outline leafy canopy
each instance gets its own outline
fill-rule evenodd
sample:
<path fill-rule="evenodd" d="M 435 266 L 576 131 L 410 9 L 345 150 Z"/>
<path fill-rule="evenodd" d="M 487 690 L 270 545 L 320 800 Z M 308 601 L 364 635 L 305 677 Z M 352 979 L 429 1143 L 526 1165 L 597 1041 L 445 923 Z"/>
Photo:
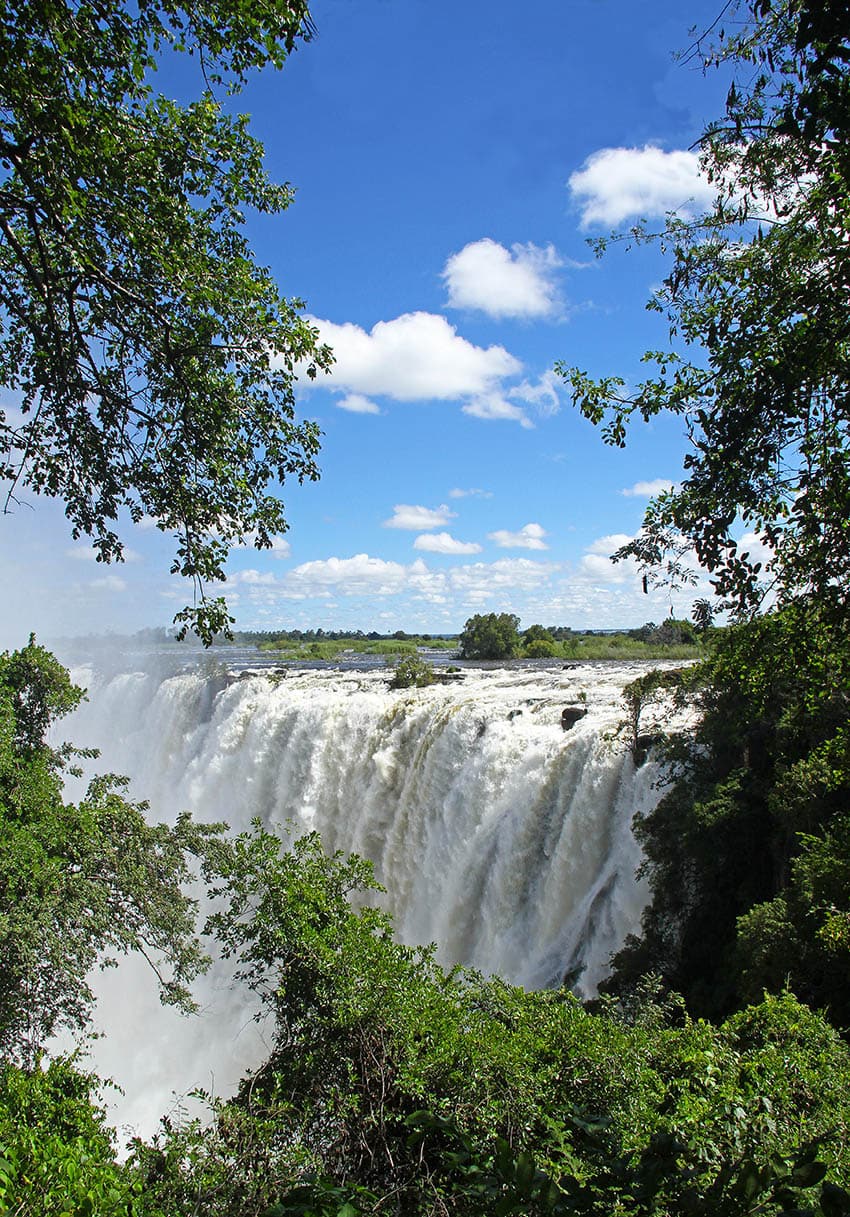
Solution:
<path fill-rule="evenodd" d="M 192 859 L 205 851 L 215 831 L 181 816 L 174 828 L 146 823 L 146 805 L 130 803 L 121 793 L 124 780 L 110 775 L 94 779 L 78 805 L 63 800 L 63 776 L 76 750 L 50 747 L 45 738 L 51 724 L 74 708 L 83 696 L 56 660 L 32 639 L 21 651 L 0 656 L 0 917 L 0 1050 L 5 1059 L 32 1063 L 52 1035 L 63 1029 L 79 1034 L 88 1026 L 93 1000 L 89 979 L 92 968 L 130 950 L 140 952 L 155 970 L 164 1000 L 192 1009 L 187 985 L 207 964 L 195 934 L 195 902 L 183 892 L 193 873 Z"/>
<path fill-rule="evenodd" d="M 291 188 L 270 183 L 262 167 L 262 146 L 249 134 L 246 118 L 229 114 L 214 91 L 234 93 L 251 70 L 281 63 L 312 28 L 304 0 L 264 0 L 250 4 L 152 2 L 16 0 L 0 13 L 0 384 L 20 407 L 0 412 L 0 471 L 8 512 L 25 490 L 62 500 L 75 537 L 89 535 L 101 561 L 121 560 L 120 520 L 150 518 L 176 541 L 172 570 L 194 581 L 196 601 L 176 618 L 208 640 L 229 622 L 224 601 L 206 598 L 204 584 L 221 581 L 229 546 L 248 541 L 265 548 L 287 525 L 274 483 L 317 478 L 318 428 L 296 420 L 293 387 L 296 364 L 313 377 L 331 358 L 299 313 L 300 301 L 283 298 L 267 270 L 255 263 L 242 229 L 245 209 L 279 213 L 292 201 Z M 151 82 L 160 55 L 181 52 L 196 56 L 207 87 L 197 100 L 183 106 L 155 92 Z"/>
<path fill-rule="evenodd" d="M 670 581 L 689 577 L 683 556 L 693 548 L 701 564 L 711 572 L 717 592 L 743 613 L 754 609 L 771 587 L 781 601 L 806 593 L 844 607 L 850 582 L 850 398 L 847 385 L 850 348 L 846 284 L 850 273 L 850 163 L 847 156 L 850 32 L 845 5 L 807 0 L 737 0 L 724 8 L 717 45 L 693 51 L 707 62 L 731 62 L 739 79 L 730 89 L 724 117 L 706 130 L 701 142 L 702 168 L 719 192 L 715 208 L 694 223 L 670 215 L 659 239 L 672 256 L 671 271 L 647 306 L 666 317 L 672 345 L 643 357 L 656 371 L 631 393 L 620 376 L 597 380 L 560 364 L 584 416 L 603 425 L 606 442 L 623 445 L 629 421 L 667 411 L 682 417 L 690 442 L 683 483 L 650 504 L 641 535 L 620 553 L 636 555 L 648 570 Z M 763 565 L 734 539 L 741 523 L 764 543 L 769 558 Z M 643 225 L 632 234 L 638 241 L 650 238 Z"/>
<path fill-rule="evenodd" d="M 460 656 L 467 659 L 494 660 L 508 659 L 516 655 L 520 647 L 519 626 L 519 618 L 515 615 L 506 613 L 477 614 L 467 620 L 459 640 Z"/>
<path fill-rule="evenodd" d="M 562 369 L 585 416 L 603 426 L 607 442 L 623 445 L 630 421 L 668 411 L 682 418 L 690 443 L 682 485 L 651 503 L 640 536 L 619 553 L 635 555 L 660 581 L 687 580 L 692 549 L 740 620 L 730 630 L 711 631 L 711 605 L 698 600 L 694 619 L 705 636 L 710 658 L 681 685 L 698 710 L 693 729 L 673 745 L 676 782 L 654 810 L 637 824 L 652 894 L 640 939 L 631 939 L 618 957 L 613 987 L 622 993 L 651 970 L 685 995 L 690 1011 L 715 1017 L 786 985 L 846 1028 L 850 1009 L 847 926 L 850 921 L 848 690 L 850 683 L 850 327 L 847 286 L 850 277 L 850 23 L 846 4 L 825 0 L 736 0 L 723 9 L 713 47 L 698 40 L 692 54 L 709 64 L 725 60 L 736 72 L 723 117 L 707 129 L 701 142 L 702 168 L 719 190 L 715 208 L 693 223 L 670 215 L 659 240 L 672 256 L 670 272 L 649 305 L 669 322 L 670 348 L 643 356 L 656 371 L 631 394 L 618 376 L 595 381 L 580 371 Z M 736 540 L 743 526 L 756 534 L 767 555 L 763 565 Z M 632 722 L 640 711 L 633 686 Z M 773 607 L 759 616 L 769 591 Z"/>

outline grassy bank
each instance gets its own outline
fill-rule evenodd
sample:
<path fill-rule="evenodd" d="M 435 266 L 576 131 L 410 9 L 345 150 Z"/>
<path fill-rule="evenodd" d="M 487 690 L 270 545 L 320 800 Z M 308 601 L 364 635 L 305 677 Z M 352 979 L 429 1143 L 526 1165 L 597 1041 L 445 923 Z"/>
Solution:
<path fill-rule="evenodd" d="M 415 636 L 410 635 L 403 639 L 388 638 L 370 639 L 359 636 L 351 636 L 305 641 L 283 636 L 258 643 L 258 649 L 289 662 L 316 660 L 332 662 L 345 654 L 384 656 L 389 660 L 423 650 L 443 651 L 457 649 L 456 639 Z M 689 660 L 699 658 L 702 653 L 701 646 L 690 644 L 664 644 L 639 640 L 625 633 L 609 635 L 589 633 L 573 633 L 568 638 L 551 643 L 551 654 L 542 658 L 575 662 L 605 660 Z M 515 658 L 526 658 L 521 649 Z"/>

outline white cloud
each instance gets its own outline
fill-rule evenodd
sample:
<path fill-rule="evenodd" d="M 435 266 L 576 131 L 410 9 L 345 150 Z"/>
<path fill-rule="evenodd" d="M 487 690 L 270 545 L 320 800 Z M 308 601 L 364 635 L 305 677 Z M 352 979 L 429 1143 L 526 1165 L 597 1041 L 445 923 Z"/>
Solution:
<path fill-rule="evenodd" d="M 255 569 L 247 569 L 242 571 L 234 572 L 228 575 L 227 586 L 242 584 L 248 586 L 275 586 L 278 578 L 271 572 L 261 572 Z"/>
<path fill-rule="evenodd" d="M 339 324 L 315 318 L 308 318 L 318 329 L 322 340 L 333 348 L 335 359 L 329 378 L 334 387 L 359 395 L 382 395 L 401 401 L 464 398 L 489 392 L 507 377 L 518 374 L 522 367 L 521 362 L 501 346 L 479 347 L 462 338 L 443 316 L 423 312 L 414 312 L 376 323 L 369 332 L 352 323 Z"/>
<path fill-rule="evenodd" d="M 535 550 L 546 550 L 548 547 L 545 542 L 546 531 L 537 523 L 529 523 L 517 532 L 512 532 L 508 530 L 498 530 L 488 534 L 488 538 L 503 548 L 523 548 Z"/>
<path fill-rule="evenodd" d="M 687 217 L 711 206 L 717 192 L 700 170 L 698 154 L 685 150 L 664 151 L 657 146 L 647 145 L 642 148 L 604 148 L 588 157 L 581 169 L 571 175 L 567 183 L 573 198 L 580 206 L 582 228 L 597 224 L 615 226 L 630 218 L 660 217 L 674 210 Z"/>
<path fill-rule="evenodd" d="M 449 307 L 482 311 L 492 317 L 542 318 L 557 315 L 562 309 L 554 274 L 562 265 L 562 261 L 552 244 L 542 248 L 532 244 L 514 244 L 510 251 L 489 237 L 466 245 L 463 249 L 449 257 L 441 276 L 447 285 Z"/>
<path fill-rule="evenodd" d="M 297 567 L 288 574 L 286 593 L 304 597 L 331 593 L 346 595 L 396 595 L 411 587 L 426 591 L 431 582 L 431 573 L 420 558 L 409 566 L 372 557 L 364 553 L 345 559 L 334 557 L 309 562 Z"/>
<path fill-rule="evenodd" d="M 751 531 L 743 534 L 737 541 L 739 554 L 748 553 L 750 563 L 761 563 L 763 570 L 766 570 L 776 557 L 775 552 L 759 534 Z"/>
<path fill-rule="evenodd" d="M 446 554 L 463 555 L 473 554 L 481 552 L 482 546 L 473 542 L 463 542 L 454 538 L 446 532 L 438 533 L 425 533 L 416 538 L 414 545 L 414 549 L 430 552 Z"/>
<path fill-rule="evenodd" d="M 587 552 L 596 555 L 608 557 L 618 549 L 627 544 L 634 539 L 631 535 L 623 533 L 610 534 L 597 539 L 591 545 L 587 547 Z"/>
<path fill-rule="evenodd" d="M 382 522 L 384 527 L 418 531 L 429 530 L 443 526 L 456 515 L 444 503 L 435 509 L 430 509 L 423 506 L 402 504 L 395 504 L 394 509 L 394 515 L 389 519 Z"/>
<path fill-rule="evenodd" d="M 476 497 L 488 499 L 493 497 L 492 492 L 477 488 L 461 489 L 463 488 L 455 488 L 449 491 L 449 497 L 455 499 L 469 497 Z"/>
<path fill-rule="evenodd" d="M 636 569 L 627 562 L 613 563 L 610 557 L 597 554 L 589 553 L 582 557 L 579 564 L 579 572 L 581 576 L 595 582 L 622 584 L 635 578 Z"/>
<path fill-rule="evenodd" d="M 497 390 L 489 393 L 477 395 L 463 406 L 463 411 L 472 416 L 487 420 L 503 420 L 518 421 L 523 428 L 531 429 L 534 425 L 523 410 L 510 401 L 502 392 Z"/>
<path fill-rule="evenodd" d="M 668 479 L 658 478 L 650 481 L 639 481 L 632 486 L 621 491 L 622 495 L 628 497 L 654 497 L 664 492 L 674 489 L 675 483 Z"/>
<path fill-rule="evenodd" d="M 278 559 L 283 559 L 290 556 L 291 548 L 289 541 L 282 535 L 276 534 L 271 537 L 271 546 L 258 551 Z M 246 534 L 241 542 L 234 541 L 231 546 L 235 549 L 248 549 L 255 548 L 256 531 Z"/>
<path fill-rule="evenodd" d="M 637 578 L 637 566 L 634 560 L 630 559 L 616 563 L 611 560 L 611 555 L 634 538 L 628 534 L 620 533 L 607 535 L 597 539 L 587 547 L 587 551 L 580 561 L 578 567 L 579 578 L 594 583 L 621 585 Z"/>
<path fill-rule="evenodd" d="M 380 414 L 380 410 L 379 406 L 361 393 L 349 393 L 335 402 L 338 408 L 354 413 L 367 414 Z"/>
<path fill-rule="evenodd" d="M 497 594 L 509 591 L 518 593 L 534 590 L 547 583 L 559 568 L 556 564 L 536 561 L 524 558 L 498 560 L 491 563 L 478 563 L 457 567 L 449 572 L 450 588 L 464 596 L 467 603 L 492 603 Z"/>
<path fill-rule="evenodd" d="M 513 399 L 518 400 L 535 407 L 540 415 L 550 416 L 558 412 L 560 408 L 560 401 L 559 390 L 561 382 L 553 371 L 549 370 L 541 375 L 536 383 L 532 383 L 527 380 L 509 390 L 509 396 Z"/>

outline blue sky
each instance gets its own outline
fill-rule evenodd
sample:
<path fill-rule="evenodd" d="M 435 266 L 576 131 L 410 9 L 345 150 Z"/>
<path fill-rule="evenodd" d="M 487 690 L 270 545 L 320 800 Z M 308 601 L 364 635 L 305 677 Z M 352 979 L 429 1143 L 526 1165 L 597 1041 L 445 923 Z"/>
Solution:
<path fill-rule="evenodd" d="M 551 368 L 556 360 L 637 381 L 643 349 L 665 344 L 665 326 L 643 307 L 665 266 L 657 250 L 615 248 L 599 262 L 586 239 L 709 198 L 691 147 L 706 120 L 721 112 L 725 81 L 672 58 L 717 16 L 717 2 L 628 4 L 623 0 L 463 0 L 315 0 L 316 40 L 298 50 L 281 73 L 263 73 L 238 100 L 266 147 L 268 173 L 296 187 L 296 202 L 283 216 L 248 221 L 258 259 L 272 268 L 285 294 L 299 296 L 337 357 L 332 375 L 300 392 L 300 409 L 324 431 L 320 483 L 283 488 L 290 530 L 272 552 L 235 551 L 225 592 L 240 628 L 349 628 L 456 632 L 473 612 L 512 611 L 523 620 L 585 627 L 633 626 L 668 614 L 669 595 L 643 596 L 635 570 L 609 563 L 608 554 L 639 527 L 649 490 L 679 478 L 684 445 L 679 423 L 662 419 L 634 430 L 626 450 L 611 450 L 577 413 Z M 127 528 L 128 561 L 117 567 L 98 566 L 88 545 L 72 541 L 60 507 L 35 498 L 1 523 L 0 558 L 6 591 L 0 606 L 0 643 L 16 646 L 32 627 L 44 635 L 167 624 L 190 592 L 168 574 L 170 543 L 153 529 Z M 697 591 L 673 600 L 676 611 L 687 614 Z M 201 88 L 188 66 L 179 88 Z"/>

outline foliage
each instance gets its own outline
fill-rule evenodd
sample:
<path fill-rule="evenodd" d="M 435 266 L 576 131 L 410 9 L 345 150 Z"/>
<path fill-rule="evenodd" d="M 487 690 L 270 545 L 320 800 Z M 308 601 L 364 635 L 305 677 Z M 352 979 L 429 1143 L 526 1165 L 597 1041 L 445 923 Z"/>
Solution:
<path fill-rule="evenodd" d="M 554 640 L 550 640 L 538 638 L 523 647 L 522 657 L 532 659 L 543 659 L 556 657 L 560 651 Z"/>
<path fill-rule="evenodd" d="M 432 666 L 425 660 L 414 654 L 404 657 L 396 663 L 392 677 L 389 683 L 391 689 L 419 688 L 428 686 L 434 683 L 434 674 Z"/>
<path fill-rule="evenodd" d="M 648 741 L 659 743 L 662 738 L 662 730 L 671 711 L 681 708 L 684 699 L 683 694 L 695 677 L 685 669 L 660 670 L 656 669 L 648 672 L 625 685 L 622 696 L 626 711 L 626 718 L 620 729 L 625 736 L 634 759 L 638 764 L 645 755 Z M 651 708 L 656 715 L 648 722 L 645 716 Z"/>
<path fill-rule="evenodd" d="M 680 561 L 691 548 L 712 575 L 717 591 L 744 612 L 760 604 L 768 586 L 782 602 L 802 594 L 844 605 L 850 581 L 850 552 L 846 522 L 850 513 L 847 300 L 843 285 L 848 273 L 848 169 L 844 144 L 850 31 L 843 6 L 799 0 L 753 0 L 727 6 L 718 45 L 705 52 L 708 63 L 722 58 L 738 70 L 723 119 L 707 129 L 701 144 L 703 170 L 720 192 L 715 210 L 691 223 L 670 215 L 661 241 L 672 253 L 672 268 L 650 306 L 666 316 L 674 347 L 643 356 L 659 370 L 631 395 L 617 376 L 594 382 L 580 372 L 561 368 L 585 417 L 604 425 L 606 441 L 622 446 L 629 420 L 668 411 L 682 417 L 690 443 L 682 485 L 651 503 L 640 536 L 619 553 L 635 555 L 654 577 L 687 579 L 687 564 Z M 758 560 L 733 535 L 741 522 L 765 544 L 767 559 Z"/>
<path fill-rule="evenodd" d="M 299 313 L 300 301 L 283 299 L 266 269 L 255 265 L 242 228 L 245 209 L 277 213 L 291 202 L 291 189 L 270 183 L 262 168 L 262 146 L 249 134 L 245 118 L 230 116 L 211 88 L 238 91 L 247 73 L 268 64 L 278 66 L 311 28 L 305 0 L 269 0 L 235 7 L 210 0 L 188 7 L 174 0 L 128 5 L 118 0 L 95 4 L 18 0 L 0 18 L 0 220 L 0 381 L 20 404 L 22 419 L 0 413 L 0 472 L 7 483 L 7 511 L 22 489 L 62 500 L 75 537 L 89 535 L 102 562 L 122 559 L 118 517 L 151 518 L 176 541 L 172 571 L 194 580 L 198 601 L 176 617 L 208 641 L 229 622 L 223 601 L 206 599 L 203 585 L 221 580 L 229 546 L 248 541 L 265 548 L 286 526 L 282 503 L 273 495 L 275 480 L 317 478 L 318 429 L 295 419 L 293 385 L 296 364 L 313 376 L 330 358 Z M 164 52 L 196 55 L 207 87 L 196 101 L 184 106 L 156 93 L 150 81 Z"/>
<path fill-rule="evenodd" d="M 141 1182 L 115 1160 L 114 1138 L 95 1099 L 100 1080 L 78 1070 L 71 1061 L 60 1059 L 26 1072 L 7 1062 L 0 1066 L 0 1212 L 18 1217 L 44 1217 L 48 1214 L 76 1217 L 140 1217 L 152 1211 L 143 1203 Z"/>
<path fill-rule="evenodd" d="M 24 1070 L 7 1063 L 0 1072 L 0 1198 L 6 1210 L 30 1217 L 46 1212 L 131 1217 L 336 1217 L 363 1214 L 505 1214 L 609 1217 L 670 1212 L 848 1217 L 850 1053 L 831 1027 L 788 995 L 767 1001 L 717 1027 L 683 1017 L 679 1005 L 646 987 L 633 1005 L 604 1002 L 592 1013 L 564 991 L 528 993 L 497 980 L 438 967 L 431 949 L 405 947 L 394 940 L 390 920 L 370 903 L 378 891 L 368 862 L 324 853 L 315 833 L 287 848 L 257 826 L 253 832 L 212 841 L 203 866 L 217 902 L 206 926 L 236 960 L 239 977 L 260 996 L 271 1055 L 230 1101 L 210 1100 L 212 1121 L 166 1122 L 152 1143 L 136 1142 L 126 1163 L 118 1163 L 96 1099 L 96 1080 L 65 1060 Z"/>
<path fill-rule="evenodd" d="M 816 606 L 796 604 L 724 631 L 712 631 L 712 656 L 689 674 L 680 691 L 693 705 L 699 724 L 670 747 L 677 780 L 655 809 L 636 823 L 653 898 L 644 916 L 642 942 L 632 940 L 618 957 L 614 988 L 628 987 L 645 971 L 661 972 L 668 984 L 685 994 L 692 1011 L 716 1016 L 787 984 L 802 998 L 828 1010 L 839 1027 L 850 1021 L 846 927 L 850 918 L 850 880 L 846 811 L 850 789 L 850 752 L 847 722 L 847 690 L 850 686 L 850 637 L 847 626 L 817 612 Z"/>
<path fill-rule="evenodd" d="M 716 1017 L 787 983 L 801 997 L 826 1008 L 840 1027 L 850 1023 L 846 928 L 850 917 L 846 817 L 850 784 L 848 737 L 850 538 L 850 417 L 847 281 L 850 184 L 847 155 L 850 37 L 846 6 L 805 0 L 742 0 L 727 7 L 713 47 L 695 44 L 694 55 L 708 63 L 727 62 L 736 72 L 723 119 L 707 128 L 701 143 L 703 170 L 719 190 L 716 207 L 694 222 L 669 216 L 660 240 L 672 256 L 669 274 L 649 305 L 667 317 L 672 347 L 643 357 L 657 371 L 630 395 L 616 376 L 595 382 L 576 370 L 569 374 L 576 403 L 613 444 L 622 445 L 629 421 L 668 411 L 682 417 L 690 443 L 682 483 L 650 504 L 641 534 L 619 554 L 636 556 L 656 581 L 687 582 L 694 552 L 740 624 L 724 632 L 709 630 L 709 606 L 698 600 L 694 616 L 710 654 L 690 684 L 699 725 L 670 750 L 677 782 L 638 827 L 652 893 L 640 940 L 632 939 L 618 957 L 613 988 L 622 992 L 650 970 L 684 993 L 690 1010 Z M 746 544 L 735 541 L 743 526 L 751 534 Z"/>
<path fill-rule="evenodd" d="M 420 648 L 443 651 L 452 649 L 453 640 L 448 639 L 408 635 L 402 640 L 393 638 L 341 632 L 303 631 L 298 630 L 263 638 L 258 642 L 259 650 L 273 652 L 283 661 L 293 662 L 318 658 L 328 661 L 333 661 L 348 654 L 389 656 L 416 655 Z"/>
<path fill-rule="evenodd" d="M 62 774 L 76 750 L 48 746 L 45 736 L 52 723 L 77 705 L 82 695 L 56 660 L 32 639 L 21 651 L 0 656 L 0 814 L 3 824 L 0 855 L 0 1047 L 6 1059 L 32 1062 L 51 1036 L 62 1028 L 78 1033 L 87 1025 L 93 1000 L 88 977 L 95 964 L 131 950 L 139 951 L 155 970 L 164 999 L 191 1008 L 187 984 L 206 964 L 194 931 L 195 903 L 182 890 L 192 874 L 191 860 L 203 851 L 213 830 L 181 816 L 174 828 L 147 825 L 144 804 L 129 803 L 121 794 L 123 780 L 112 776 L 94 778 L 78 805 L 62 801 Z"/>
<path fill-rule="evenodd" d="M 461 657 L 466 659 L 493 660 L 510 659 L 516 655 L 521 645 L 518 632 L 519 618 L 511 613 L 490 614 L 477 614 L 467 620 L 459 640 Z"/>
<path fill-rule="evenodd" d="M 535 624 L 528 628 L 522 636 L 522 653 L 524 658 L 552 658 L 559 654 L 559 649 L 555 639 L 551 633 L 539 624 Z"/>
<path fill-rule="evenodd" d="M 286 854 L 278 841 L 259 830 L 239 838 L 214 865 L 226 877 L 220 895 L 226 903 L 211 923 L 272 1018 L 272 1055 L 231 1102 L 216 1105 L 214 1124 L 167 1127 L 153 1145 L 137 1145 L 134 1160 L 147 1202 L 168 1215 L 191 1211 L 201 1217 L 356 1213 L 427 1214 L 648 1214 L 653 1212 L 744 1213 L 847 1213 L 850 1054 L 833 1030 L 788 995 L 765 1003 L 719 1028 L 681 1018 L 674 1004 L 645 995 L 630 1017 L 611 1003 L 591 1014 L 566 992 L 526 993 L 496 980 L 438 968 L 431 952 L 394 943 L 388 919 L 368 904 L 352 909 L 350 897 L 368 898 L 375 885 L 366 863 L 323 854 L 317 837 L 304 838 Z"/>
<path fill-rule="evenodd" d="M 715 614 L 715 610 L 711 603 L 708 599 L 703 597 L 695 600 L 692 610 L 692 615 L 694 626 L 698 633 L 704 633 L 711 628 Z"/>

